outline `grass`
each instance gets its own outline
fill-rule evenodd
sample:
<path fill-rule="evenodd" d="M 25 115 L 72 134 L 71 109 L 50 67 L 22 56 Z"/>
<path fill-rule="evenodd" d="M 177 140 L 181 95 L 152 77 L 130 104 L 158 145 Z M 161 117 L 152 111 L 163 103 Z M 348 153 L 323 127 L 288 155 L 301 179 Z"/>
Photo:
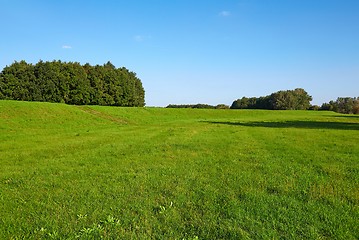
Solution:
<path fill-rule="evenodd" d="M 342 115 L 330 112 L 300 111 L 220 110 L 102 107 L 96 106 L 72 106 L 61 104 L 0 101 L 0 239 L 252 239 L 359 239 L 359 118 L 351 115 Z"/>

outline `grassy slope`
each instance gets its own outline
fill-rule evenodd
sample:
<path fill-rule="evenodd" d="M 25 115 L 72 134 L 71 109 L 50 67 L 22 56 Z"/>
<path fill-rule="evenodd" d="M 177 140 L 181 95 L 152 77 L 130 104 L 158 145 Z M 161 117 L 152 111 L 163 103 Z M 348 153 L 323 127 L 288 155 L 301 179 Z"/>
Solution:
<path fill-rule="evenodd" d="M 359 133 L 359 120 L 358 116 L 340 115 L 328 112 L 284 111 L 251 111 L 101 107 L 81 107 L 59 104 L 0 101 L 0 238 L 48 238 L 83 239 L 104 237 L 110 239 L 120 236 L 126 239 L 147 238 L 198 239 L 279 238 L 307 238 L 354 239 L 359 238 Z"/>

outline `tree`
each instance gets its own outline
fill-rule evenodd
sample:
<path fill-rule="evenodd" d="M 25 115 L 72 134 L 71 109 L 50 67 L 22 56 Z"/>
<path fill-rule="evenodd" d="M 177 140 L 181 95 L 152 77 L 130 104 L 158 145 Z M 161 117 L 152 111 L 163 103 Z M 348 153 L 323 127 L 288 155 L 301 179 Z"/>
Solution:
<path fill-rule="evenodd" d="M 355 98 L 349 97 L 338 97 L 336 101 L 331 101 L 328 103 L 323 103 L 319 110 L 322 110 L 333 111 L 346 114 L 359 114 L 359 97 L 353 97 Z"/>
<path fill-rule="evenodd" d="M 353 114 L 359 114 L 359 97 L 355 99 L 352 110 Z"/>
<path fill-rule="evenodd" d="M 0 74 L 0 95 L 1 99 L 7 99 L 24 100 L 28 101 L 32 100 L 33 82 L 35 77 L 34 76 L 33 66 L 31 64 L 27 64 L 24 60 L 19 62 L 15 62 L 10 66 L 5 67 Z"/>
<path fill-rule="evenodd" d="M 214 108 L 219 109 L 229 109 L 229 106 L 225 104 L 219 104 Z"/>
<path fill-rule="evenodd" d="M 33 101 L 39 101 L 58 102 L 81 105 L 86 104 L 111 105 L 118 106 L 145 106 L 144 100 L 145 94 L 141 81 L 134 72 L 131 72 L 125 68 L 116 68 L 110 61 L 102 66 L 92 66 L 88 63 L 83 66 L 79 63 L 55 61 L 49 62 L 40 61 L 35 65 L 28 64 L 24 61 L 21 61 L 4 68 L 0 75 L 0 99 L 7 99 Z"/>
<path fill-rule="evenodd" d="M 270 95 L 271 102 L 272 106 L 273 109 L 280 110 L 304 110 L 309 109 L 310 105 L 310 101 L 312 101 L 312 98 L 304 89 L 300 88 L 294 89 L 296 90 L 279 91 Z"/>
<path fill-rule="evenodd" d="M 304 110 L 310 108 L 310 102 L 312 99 L 304 89 L 298 88 L 294 90 L 279 91 L 271 94 L 272 95 L 257 98 L 255 97 L 250 98 L 244 97 L 240 99 L 235 100 L 232 104 L 231 109 L 263 109 L 286 110 Z"/>

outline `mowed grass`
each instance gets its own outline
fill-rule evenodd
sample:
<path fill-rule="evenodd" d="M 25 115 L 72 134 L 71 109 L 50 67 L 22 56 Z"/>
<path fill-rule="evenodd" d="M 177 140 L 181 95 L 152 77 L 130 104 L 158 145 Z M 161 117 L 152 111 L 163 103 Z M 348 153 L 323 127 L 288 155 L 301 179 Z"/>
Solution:
<path fill-rule="evenodd" d="M 328 112 L 302 111 L 219 110 L 103 107 L 95 106 L 72 106 L 61 104 L 0 101 L 0 239 L 272 239 L 359 239 L 359 117 Z"/>

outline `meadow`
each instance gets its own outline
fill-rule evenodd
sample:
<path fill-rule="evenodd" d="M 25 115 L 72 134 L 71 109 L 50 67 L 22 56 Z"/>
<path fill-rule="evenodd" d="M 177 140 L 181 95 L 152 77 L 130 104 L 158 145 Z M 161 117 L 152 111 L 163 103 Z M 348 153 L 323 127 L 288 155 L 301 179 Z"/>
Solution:
<path fill-rule="evenodd" d="M 359 239 L 359 116 L 323 111 L 214 110 L 196 109 L 132 108 L 89 106 L 75 106 L 62 104 L 8 101 L 0 101 L 0 239 Z"/>

